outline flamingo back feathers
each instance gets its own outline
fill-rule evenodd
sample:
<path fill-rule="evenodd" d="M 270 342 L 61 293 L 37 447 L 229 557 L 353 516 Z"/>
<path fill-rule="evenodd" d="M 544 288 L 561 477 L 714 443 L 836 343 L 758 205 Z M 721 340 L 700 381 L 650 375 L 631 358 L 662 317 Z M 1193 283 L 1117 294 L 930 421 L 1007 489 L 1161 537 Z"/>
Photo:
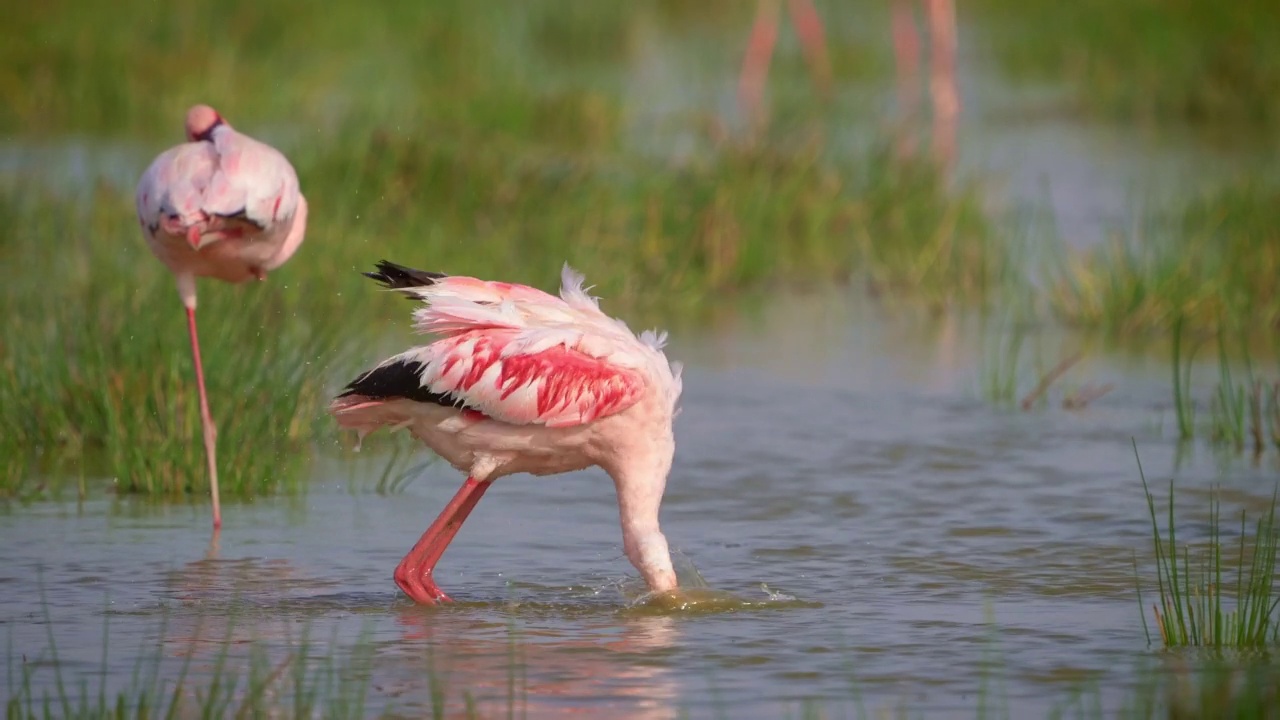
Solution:
<path fill-rule="evenodd" d="M 639 339 L 623 323 L 604 314 L 582 286 L 583 277 L 565 265 L 560 298 L 524 285 L 418 271 L 383 260 L 369 277 L 425 303 L 414 314 L 418 330 L 439 336 L 437 340 L 389 359 L 379 367 L 414 366 L 421 390 L 504 422 L 562 427 L 583 424 L 624 410 L 639 400 L 653 379 L 664 379 L 673 404 L 679 393 L 679 379 L 659 351 L 666 336 L 646 331 Z"/>

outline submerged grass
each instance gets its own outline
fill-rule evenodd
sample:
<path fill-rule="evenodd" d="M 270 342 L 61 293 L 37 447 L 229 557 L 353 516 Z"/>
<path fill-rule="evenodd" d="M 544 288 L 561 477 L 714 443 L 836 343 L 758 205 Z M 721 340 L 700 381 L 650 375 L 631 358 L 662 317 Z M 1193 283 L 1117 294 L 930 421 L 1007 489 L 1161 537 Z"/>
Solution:
<path fill-rule="evenodd" d="M 491 671 L 450 672 L 454 659 L 446 644 L 427 643 L 418 653 L 387 652 L 383 642 L 375 642 L 368 628 L 344 642 L 336 632 L 327 644 L 314 642 L 309 622 L 297 636 L 244 642 L 228 623 L 223 639 L 190 637 L 190 645 L 169 637 L 167 613 L 154 640 L 138 643 L 129 681 L 120 683 L 118 643 L 104 622 L 100 666 L 90 661 L 63 661 L 46 604 L 43 618 L 48 634 L 45 648 L 16 648 L 9 634 L 3 705 L 5 717 L 20 720 L 60 718 L 285 717 L 526 717 L 531 709 L 544 712 L 587 711 L 624 712 L 623 698 L 636 702 L 636 707 L 676 716 L 707 715 L 733 717 L 745 701 L 718 693 L 712 676 L 709 699 L 683 692 L 676 698 L 627 693 L 625 684 L 596 696 L 575 694 L 567 707 L 558 682 L 544 683 L 545 673 L 529 661 L 529 647 L 514 618 L 507 626 L 506 666 Z M 1253 658 L 1167 656 L 1140 660 L 1122 694 L 1105 699 L 1098 679 L 1038 690 L 1058 696 L 1046 715 L 1053 718 L 1273 717 L 1280 706 L 1280 673 L 1275 664 Z M 770 704 L 753 699 L 754 707 L 781 705 L 786 717 L 916 717 L 922 700 L 936 708 L 940 698 L 903 693 L 906 679 L 894 676 L 861 679 L 851 666 L 847 671 L 848 698 L 798 696 L 792 691 Z M 1000 628 L 988 618 L 991 639 L 984 646 L 975 690 L 958 696 L 974 703 L 975 718 L 1010 717 L 1010 669 L 993 649 Z M 400 679 L 406 659 L 421 676 L 408 686 Z M 876 698 L 868 700 L 863 696 L 874 687 Z"/>
<path fill-rule="evenodd" d="M 1172 480 L 1170 486 L 1166 525 L 1167 539 L 1163 536 L 1159 525 L 1155 499 L 1149 488 L 1135 444 L 1134 449 L 1150 516 L 1157 573 L 1158 603 L 1153 605 L 1154 623 L 1164 647 L 1209 647 L 1221 649 L 1259 649 L 1280 643 L 1280 619 L 1275 612 L 1280 599 L 1273 587 L 1277 561 L 1276 493 L 1272 498 L 1268 512 L 1255 523 L 1253 534 L 1249 535 L 1245 511 L 1241 511 L 1238 547 L 1228 557 L 1234 556 L 1234 592 L 1230 577 L 1224 584 L 1224 567 L 1230 573 L 1232 561 L 1224 561 L 1220 524 L 1220 502 L 1211 495 L 1207 539 L 1193 557 L 1190 545 L 1178 546 Z M 1138 598 L 1144 629 L 1148 627 L 1140 586 Z M 1224 603 L 1224 595 L 1230 594 L 1232 600 Z"/>
<path fill-rule="evenodd" d="M 107 628 L 104 624 L 102 665 L 96 690 L 87 682 L 74 683 L 65 677 L 51 627 L 48 646 L 39 655 L 16 657 L 10 641 L 4 713 L 11 720 L 70 718 L 263 717 L 290 714 L 295 717 L 347 718 L 369 717 L 367 703 L 373 645 L 364 637 L 349 647 L 340 647 L 332 641 L 327 649 L 315 647 L 304 632 L 299 642 L 269 652 L 262 644 L 255 644 L 244 657 L 232 657 L 233 644 L 225 641 L 212 659 L 198 663 L 200 672 L 193 672 L 194 649 L 189 649 L 175 675 L 167 670 L 165 647 L 156 647 L 153 654 L 139 655 L 128 687 L 110 691 L 107 687 L 111 660 Z"/>

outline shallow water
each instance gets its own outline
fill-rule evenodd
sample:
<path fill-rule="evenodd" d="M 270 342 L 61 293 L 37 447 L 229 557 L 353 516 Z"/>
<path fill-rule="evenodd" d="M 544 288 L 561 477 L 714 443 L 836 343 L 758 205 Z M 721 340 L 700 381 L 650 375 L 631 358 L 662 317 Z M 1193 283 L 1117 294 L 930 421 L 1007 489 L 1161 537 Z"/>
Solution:
<path fill-rule="evenodd" d="M 382 459 L 353 464 L 321 457 L 307 496 L 228 506 L 219 547 L 209 556 L 206 507 L 156 506 L 105 497 L 5 508 L 0 516 L 0 621 L 12 647 L 9 664 L 47 656 L 51 629 L 66 684 L 101 681 L 103 627 L 109 630 L 108 686 L 126 687 L 139 660 L 163 650 L 166 677 L 190 656 L 190 680 L 209 678 L 226 647 L 229 668 L 243 670 L 255 642 L 278 660 L 308 632 L 315 653 L 340 655 L 364 637 L 371 650 L 367 709 L 421 717 L 432 708 L 432 678 L 444 683 L 448 707 L 461 711 L 466 690 L 484 716 L 516 711 L 539 718 L 576 710 L 613 717 L 781 717 L 807 698 L 832 706 L 973 712 L 984 691 L 1002 699 L 1014 714 L 1042 715 L 1086 681 L 1096 681 L 1109 707 L 1125 695 L 1141 663 L 1159 656 L 1145 642 L 1133 589 L 1135 552 L 1148 579 L 1149 526 L 1129 438 L 1136 438 L 1157 491 L 1174 471 L 1174 442 L 1159 431 L 1168 388 L 1143 357 L 1093 357 L 1071 372 L 1065 383 L 1114 382 L 1118 388 L 1082 412 L 1049 409 L 1028 413 L 991 407 L 978 396 L 983 345 L 975 326 L 892 318 L 842 293 L 785 298 L 715 329 L 673 338 L 669 352 L 687 363 L 684 409 L 677 421 L 678 451 L 663 512 L 664 531 L 679 550 L 686 584 L 700 572 L 711 588 L 689 609 L 634 606 L 637 579 L 621 553 L 612 485 L 601 472 L 502 480 L 469 520 L 437 571 L 440 584 L 460 602 L 447 608 L 419 608 L 400 596 L 389 576 L 395 564 L 455 490 L 460 478 L 444 464 L 432 464 L 399 495 L 372 492 Z M 1199 450 L 1175 470 L 1180 487 L 1204 489 L 1219 481 L 1229 491 L 1228 508 L 1267 501 L 1276 475 L 1273 457 L 1257 468 Z M 40 665 L 32 678 L 38 691 L 53 690 L 53 671 Z M 1042 343 L 1048 358 L 1071 339 L 1056 337 Z M 1190 538 L 1198 531 L 1195 514 L 1182 530 Z"/>

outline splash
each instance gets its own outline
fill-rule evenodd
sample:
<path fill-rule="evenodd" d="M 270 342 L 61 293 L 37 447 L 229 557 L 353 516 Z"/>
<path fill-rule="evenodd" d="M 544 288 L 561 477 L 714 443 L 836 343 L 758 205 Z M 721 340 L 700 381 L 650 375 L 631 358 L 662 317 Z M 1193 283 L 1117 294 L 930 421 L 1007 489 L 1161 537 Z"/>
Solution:
<path fill-rule="evenodd" d="M 694 613 L 713 614 L 756 610 L 810 607 L 822 607 L 821 603 L 800 600 L 796 596 L 772 590 L 764 582 L 759 585 L 765 597 L 750 597 L 712 587 L 687 556 L 676 550 L 671 555 L 679 586 L 673 591 L 661 593 L 650 592 L 639 578 L 628 578 L 617 586 L 627 600 L 626 612 L 644 614 Z"/>

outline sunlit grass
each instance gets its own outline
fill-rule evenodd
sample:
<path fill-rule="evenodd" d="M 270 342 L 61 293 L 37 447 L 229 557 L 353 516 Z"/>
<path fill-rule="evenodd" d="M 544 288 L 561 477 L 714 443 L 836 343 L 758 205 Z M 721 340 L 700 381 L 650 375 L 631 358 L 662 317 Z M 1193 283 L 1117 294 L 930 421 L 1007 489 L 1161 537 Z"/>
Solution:
<path fill-rule="evenodd" d="M 1138 458 L 1138 467 L 1150 516 L 1157 576 L 1158 600 L 1152 607 L 1155 629 L 1164 647 L 1203 647 L 1243 649 L 1268 647 L 1280 643 L 1280 621 L 1275 612 L 1280 599 L 1273 588 L 1277 560 L 1276 495 L 1272 497 L 1269 511 L 1257 521 L 1250 535 L 1245 512 L 1241 510 L 1238 546 L 1233 550 L 1223 544 L 1220 525 L 1220 504 L 1216 497 L 1210 497 L 1207 539 L 1193 552 L 1190 544 L 1178 545 L 1172 481 L 1170 485 L 1165 533 L 1160 528 L 1155 501 Z M 1138 599 L 1146 629 L 1146 610 L 1139 584 Z M 1234 568 L 1234 583 L 1230 576 Z"/>

